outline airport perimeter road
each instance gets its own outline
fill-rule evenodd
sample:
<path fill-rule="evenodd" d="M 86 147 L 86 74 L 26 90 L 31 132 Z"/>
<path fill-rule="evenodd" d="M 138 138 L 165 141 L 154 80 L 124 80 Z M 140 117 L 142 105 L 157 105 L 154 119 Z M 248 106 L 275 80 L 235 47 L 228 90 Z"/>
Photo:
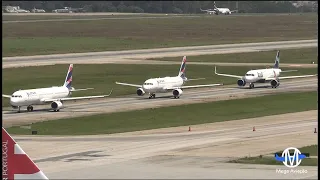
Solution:
<path fill-rule="evenodd" d="M 148 96 L 138 97 L 135 94 L 128 97 L 120 98 L 110 98 L 88 101 L 82 101 L 79 103 L 65 104 L 66 108 L 56 112 L 48 111 L 50 104 L 46 106 L 34 106 L 34 112 L 25 112 L 18 113 L 15 111 L 3 111 L 3 127 L 9 127 L 15 125 L 23 125 L 35 122 L 51 120 L 70 117 L 76 117 L 101 113 L 105 113 L 123 111 L 169 106 L 196 103 L 215 101 L 238 98 L 253 97 L 273 93 L 308 90 L 306 91 L 317 90 L 317 78 L 308 78 L 289 81 L 281 81 L 281 85 L 276 89 L 263 87 L 269 83 L 264 85 L 260 89 L 258 83 L 255 89 L 223 88 L 213 87 L 214 88 L 191 90 L 185 90 L 180 99 L 172 99 L 172 93 L 158 94 L 156 99 L 148 99 Z"/>
<path fill-rule="evenodd" d="M 74 63 L 93 63 L 97 62 L 104 63 L 115 63 L 127 61 L 130 62 L 130 60 L 139 59 L 162 57 L 187 56 L 194 55 L 215 54 L 232 53 L 249 52 L 262 51 L 282 49 L 299 48 L 310 47 L 317 47 L 317 40 L 302 40 L 300 41 L 288 41 L 270 42 L 252 43 L 230 44 L 218 45 L 202 46 L 180 47 L 169 48 L 149 49 L 137 50 L 119 51 L 97 52 L 84 53 L 64 54 L 33 56 L 9 57 L 4 57 L 2 61 L 3 63 L 3 68 L 11 67 L 26 66 L 57 64 Z"/>
<path fill-rule="evenodd" d="M 317 143 L 317 134 L 312 132 L 317 125 L 317 111 L 303 112 L 255 118 L 250 119 L 215 123 L 196 126 L 192 126 L 192 131 L 188 132 L 188 127 L 180 127 L 109 135 L 77 136 L 59 136 L 55 137 L 49 136 L 13 136 L 24 150 L 37 164 L 50 179 L 77 179 L 81 178 L 102 179 L 164 179 L 168 178 L 191 179 L 221 179 L 295 179 L 312 178 L 316 179 L 318 171 L 316 166 L 299 166 L 294 170 L 307 170 L 306 174 L 293 173 L 283 174 L 277 173 L 275 169 L 288 169 L 283 165 L 275 166 L 269 165 L 232 164 L 225 162 L 239 157 L 271 154 L 289 147 L 300 147 Z M 252 126 L 256 126 L 256 131 L 252 131 Z"/>

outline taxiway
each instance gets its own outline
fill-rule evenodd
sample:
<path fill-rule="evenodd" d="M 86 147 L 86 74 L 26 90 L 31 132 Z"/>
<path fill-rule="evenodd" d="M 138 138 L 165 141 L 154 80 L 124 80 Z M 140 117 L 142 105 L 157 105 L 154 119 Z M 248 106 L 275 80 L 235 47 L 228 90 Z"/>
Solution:
<path fill-rule="evenodd" d="M 66 179 L 84 178 L 101 179 L 129 178 L 140 179 L 163 179 L 167 178 L 192 179 L 223 179 L 290 179 L 317 178 L 317 166 L 297 167 L 308 171 L 304 174 L 296 174 L 292 173 L 286 174 L 277 173 L 275 169 L 287 169 L 284 165 L 275 166 L 271 165 L 239 164 L 227 163 L 227 161 L 246 156 L 256 156 L 275 153 L 288 147 L 299 147 L 317 143 L 317 135 L 312 130 L 317 126 L 317 111 L 301 112 L 248 119 L 192 126 L 192 131 L 188 132 L 187 127 L 181 127 L 152 130 L 109 135 L 77 136 L 13 136 L 19 144 L 50 179 Z M 256 126 L 256 131 L 252 131 L 252 126 Z"/>
<path fill-rule="evenodd" d="M 180 47 L 167 48 L 149 49 L 138 50 L 116 51 L 99 52 L 81 53 L 66 54 L 44 55 L 33 56 L 11 57 L 4 57 L 2 61 L 3 68 L 15 67 L 28 66 L 36 66 L 56 64 L 76 63 L 80 64 L 81 63 L 136 63 L 135 61 L 141 61 L 139 63 L 148 62 L 147 58 L 169 57 L 198 55 L 211 54 L 239 53 L 244 52 L 252 52 L 296 48 L 317 47 L 317 40 L 301 40 L 299 41 L 288 41 L 268 42 L 252 43 L 230 44 L 216 45 L 202 46 Z"/>
<path fill-rule="evenodd" d="M 193 90 L 185 90 L 180 99 L 173 99 L 171 93 L 157 94 L 157 99 L 148 99 L 148 96 L 139 97 L 136 95 L 120 98 L 110 98 L 88 101 L 81 101 L 78 103 L 66 103 L 66 107 L 58 112 L 49 112 L 48 109 L 51 105 L 41 106 L 34 106 L 34 112 L 26 112 L 17 113 L 16 110 L 3 110 L 3 127 L 9 127 L 17 125 L 23 125 L 30 124 L 35 122 L 51 120 L 65 118 L 76 117 L 95 114 L 125 111 L 143 109 L 178 105 L 185 104 L 206 102 L 230 99 L 250 97 L 260 96 L 265 94 L 305 90 L 310 91 L 314 91 L 318 88 L 317 78 L 308 78 L 289 81 L 281 81 L 281 85 L 275 89 L 269 87 L 269 84 L 256 84 L 256 88 L 252 89 L 229 88 L 223 87 L 217 87 Z M 132 88 L 134 93 L 136 89 Z"/>

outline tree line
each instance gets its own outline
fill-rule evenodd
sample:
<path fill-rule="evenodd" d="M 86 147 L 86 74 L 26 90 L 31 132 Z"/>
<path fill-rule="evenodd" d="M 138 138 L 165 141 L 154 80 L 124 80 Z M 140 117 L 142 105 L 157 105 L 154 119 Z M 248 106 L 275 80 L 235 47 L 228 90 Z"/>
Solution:
<path fill-rule="evenodd" d="M 214 1 L 2 1 L 2 6 L 18 6 L 22 9 L 30 10 L 34 8 L 47 10 L 45 12 L 50 12 L 55 9 L 60 9 L 66 7 L 79 8 L 83 8 L 87 12 L 121 12 L 144 13 L 166 13 L 187 14 L 191 14 L 202 13 L 199 8 L 206 9 L 212 9 L 213 7 Z M 291 3 L 293 1 L 216 1 L 216 7 L 223 7 L 228 8 L 232 10 L 238 9 L 240 13 L 296 13 L 317 11 L 317 7 L 308 6 L 296 7 Z"/>

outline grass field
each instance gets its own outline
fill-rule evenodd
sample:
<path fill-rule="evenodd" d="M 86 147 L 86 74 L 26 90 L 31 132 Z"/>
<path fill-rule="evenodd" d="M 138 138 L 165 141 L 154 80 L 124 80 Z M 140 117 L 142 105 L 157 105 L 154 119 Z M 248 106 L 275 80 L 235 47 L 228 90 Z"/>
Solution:
<path fill-rule="evenodd" d="M 283 163 L 275 160 L 274 156 L 273 155 L 271 156 L 267 156 L 249 157 L 245 157 L 240 159 L 229 161 L 230 162 L 234 163 L 253 164 L 257 164 L 276 165 L 283 165 Z M 310 155 L 311 156 L 318 156 L 317 152 L 318 146 L 319 145 L 313 145 L 309 146 L 306 146 L 301 148 L 297 148 L 303 153 L 309 153 Z M 300 166 L 317 166 L 318 164 L 318 158 L 310 157 L 302 160 Z M 278 151 L 281 153 L 282 153 L 282 151 Z"/>
<path fill-rule="evenodd" d="M 23 129 L 19 127 L 12 127 L 7 129 L 10 134 L 30 134 L 32 130 L 37 130 L 39 135 L 74 135 L 97 134 L 104 134 L 142 130 L 189 125 L 217 122 L 240 119 L 257 117 L 271 115 L 317 109 L 317 92 L 300 93 L 290 93 L 264 96 L 260 97 L 232 100 L 195 104 L 149 109 L 124 112 L 118 113 L 104 114 L 82 117 L 42 122 L 32 124 L 30 129 Z M 246 103 L 246 107 L 242 105 Z"/>
<path fill-rule="evenodd" d="M 134 49 L 184 46 L 250 42 L 272 41 L 287 40 L 312 39 L 317 38 L 317 14 L 293 14 L 291 15 L 242 16 L 204 16 L 192 18 L 188 17 L 161 19 L 134 19 L 87 21 L 65 21 L 33 23 L 3 23 L 3 57 L 10 56 L 81 52 Z"/>
<path fill-rule="evenodd" d="M 97 65 L 99 64 L 87 65 L 76 64 L 74 65 L 73 80 L 72 85 L 76 88 L 82 88 L 91 87 L 95 88 L 94 90 L 75 92 L 73 96 L 91 95 L 108 94 L 112 88 L 114 90 L 112 96 L 127 95 L 136 93 L 136 88 L 132 87 L 117 85 L 115 83 L 116 81 L 137 84 L 142 84 L 146 79 L 151 78 L 177 75 L 180 67 L 179 65 L 129 65 L 107 64 Z M 45 87 L 58 86 L 63 84 L 67 73 L 68 65 L 57 65 L 37 67 L 23 67 L 16 69 L 3 69 L 3 86 L 2 88 L 3 94 L 12 94 L 15 90 L 24 89 Z M 188 85 L 217 83 L 232 84 L 236 85 L 237 79 L 226 77 L 218 76 L 214 74 L 214 66 L 200 65 L 187 65 L 186 72 L 188 78 L 207 78 L 203 80 L 193 81 L 187 82 Z M 239 67 L 235 68 L 230 66 L 218 67 L 218 72 L 242 75 L 247 71 L 259 67 Z M 298 72 L 289 72 L 284 75 L 317 74 L 317 68 L 309 68 L 305 69 L 301 68 Z M 9 100 L 3 97 L 2 106 L 9 106 Z M 259 68 L 264 68 L 263 66 Z"/>
<path fill-rule="evenodd" d="M 243 53 L 221 54 L 204 55 L 194 56 L 188 56 L 188 61 L 193 62 L 220 62 L 251 63 L 273 63 L 276 55 L 276 50 L 272 51 L 254 52 Z M 312 48 L 290 49 L 280 50 L 280 63 L 294 63 L 309 64 L 312 62 L 318 63 L 318 47 Z M 164 58 L 150 58 L 150 60 L 173 61 L 181 62 L 181 57 L 166 57 Z"/>

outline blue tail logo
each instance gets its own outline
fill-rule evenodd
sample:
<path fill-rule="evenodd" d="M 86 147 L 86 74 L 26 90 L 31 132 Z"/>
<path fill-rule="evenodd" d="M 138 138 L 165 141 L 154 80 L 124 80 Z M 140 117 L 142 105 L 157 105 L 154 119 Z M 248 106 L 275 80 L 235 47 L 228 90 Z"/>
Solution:
<path fill-rule="evenodd" d="M 280 51 L 277 51 L 277 53 L 275 61 L 274 68 L 279 68 L 280 55 Z"/>
<path fill-rule="evenodd" d="M 70 64 L 67 74 L 64 84 L 64 86 L 68 88 L 69 89 L 71 89 L 72 79 L 73 64 Z"/>

